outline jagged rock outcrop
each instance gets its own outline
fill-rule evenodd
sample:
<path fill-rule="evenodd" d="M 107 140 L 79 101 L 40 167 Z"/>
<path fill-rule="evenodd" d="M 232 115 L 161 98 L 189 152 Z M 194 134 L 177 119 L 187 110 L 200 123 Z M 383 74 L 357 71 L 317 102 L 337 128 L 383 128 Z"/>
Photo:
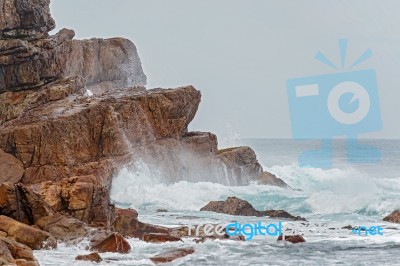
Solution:
<path fill-rule="evenodd" d="M 396 210 L 394 211 L 390 214 L 382 219 L 384 220 L 382 221 L 385 221 L 393 223 L 400 223 L 400 210 Z"/>
<path fill-rule="evenodd" d="M 114 207 L 110 201 L 110 190 L 113 177 L 125 166 L 139 160 L 148 163 L 149 167 L 165 178 L 161 182 L 172 183 L 180 180 L 217 182 L 229 185 L 242 185 L 259 178 L 263 170 L 250 147 L 241 147 L 219 151 L 215 134 L 202 132 L 188 132 L 188 126 L 196 114 L 202 94 L 191 85 L 174 89 L 158 89 L 148 90 L 144 87 L 146 80 L 135 45 L 130 41 L 122 38 L 79 40 L 73 40 L 75 34 L 73 30 L 64 29 L 49 37 L 48 32 L 55 27 L 49 12 L 49 0 L 2 0 L 0 5 L 0 147 L 4 152 L 0 157 L 0 165 L 13 156 L 21 162 L 13 165 L 20 170 L 0 178 L 11 183 L 0 186 L 4 194 L 0 196 L 0 212 L 28 224 L 40 224 L 40 218 L 54 216 L 56 212 L 67 215 L 87 223 L 110 227 L 115 221 Z M 52 224 L 60 225 L 68 220 L 62 219 Z M 91 89 L 95 96 L 88 96 L 87 89 Z M 155 239 L 151 234 L 148 239 Z M 23 173 L 21 178 L 21 164 Z"/>
<path fill-rule="evenodd" d="M 5 183 L 10 183 L 14 184 L 19 182 L 22 178 L 24 171 L 23 163 L 10 154 L 6 153 L 2 150 L 0 148 L 0 184 Z"/>

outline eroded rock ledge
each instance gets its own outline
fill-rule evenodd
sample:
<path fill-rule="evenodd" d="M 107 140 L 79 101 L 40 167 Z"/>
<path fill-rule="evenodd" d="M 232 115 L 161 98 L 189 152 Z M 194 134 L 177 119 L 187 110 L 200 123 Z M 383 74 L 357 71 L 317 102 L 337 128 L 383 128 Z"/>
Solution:
<path fill-rule="evenodd" d="M 79 40 L 74 40 L 74 30 L 64 29 L 51 36 L 47 33 L 56 27 L 49 10 L 49 0 L 0 0 L 0 170 L 0 214 L 16 219 L 0 216 L 3 226 L 9 225 L 21 232 L 34 231 L 33 225 L 51 233 L 61 240 L 65 240 L 63 230 L 67 230 L 69 236 L 82 237 L 97 231 L 85 227 L 85 223 L 109 229 L 115 222 L 115 212 L 110 200 L 110 189 L 113 176 L 124 167 L 135 161 L 144 161 L 163 178 L 161 182 L 172 183 L 180 180 L 220 182 L 229 185 L 242 185 L 255 180 L 261 180 L 267 184 L 285 186 L 284 182 L 264 173 L 253 151 L 248 147 L 240 147 L 219 151 L 216 135 L 206 132 L 188 132 L 188 125 L 193 120 L 201 100 L 201 93 L 191 85 L 173 89 L 159 89 L 145 90 L 146 79 L 135 45 L 130 41 L 122 38 Z M 26 248 L 1 238 L 0 247 L 6 255 L 9 249 Z M 161 237 L 143 232 L 138 237 L 150 241 L 159 241 Z M 107 248 L 124 240 L 118 235 L 108 237 Z M 133 225 L 143 229 L 165 230 L 138 222 Z M 37 229 L 50 243 L 55 243 L 51 235 Z M 20 256 L 14 252 L 14 258 L 6 257 L 11 264 Z M 167 234 L 164 240 L 171 241 L 177 238 Z M 16 236 L 6 230 L 1 236 Z M 36 265 L 35 259 L 28 256 L 27 260 Z M 108 231 L 102 231 L 103 241 Z M 126 246 L 123 251 L 127 252 L 130 247 Z M 95 95 L 89 96 L 88 89 Z M 20 221 L 28 227 L 20 226 Z"/>

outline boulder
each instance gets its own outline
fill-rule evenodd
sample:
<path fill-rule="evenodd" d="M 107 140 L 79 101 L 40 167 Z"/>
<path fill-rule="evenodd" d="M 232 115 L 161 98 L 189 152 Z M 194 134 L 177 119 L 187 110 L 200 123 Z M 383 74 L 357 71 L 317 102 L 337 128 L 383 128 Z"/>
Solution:
<path fill-rule="evenodd" d="M 232 215 L 243 216 L 259 216 L 257 217 L 265 216 L 269 216 L 272 218 L 282 218 L 290 220 L 299 221 L 306 221 L 306 219 L 302 217 L 298 216 L 294 216 L 285 211 L 281 210 L 275 210 L 261 211 L 255 210 L 253 206 L 248 202 L 235 197 L 229 197 L 224 201 L 211 201 L 205 206 L 200 209 L 200 211 L 208 211 L 226 214 Z"/>
<path fill-rule="evenodd" d="M 383 221 L 385 221 L 393 223 L 400 223 L 400 210 L 396 210 L 394 211 L 389 215 L 383 218 Z"/>
<path fill-rule="evenodd" d="M 200 211 L 208 211 L 227 214 L 231 215 L 248 216 L 260 216 L 260 212 L 254 209 L 254 207 L 248 202 L 235 197 L 228 197 L 227 200 L 223 201 L 212 201 L 210 202 L 205 206 L 200 209 Z"/>
<path fill-rule="evenodd" d="M 80 240 L 91 235 L 91 234 L 95 233 L 96 229 L 89 226 L 81 221 L 76 219 L 72 217 L 68 217 L 60 214 L 54 214 L 56 215 L 46 216 L 41 218 L 37 221 L 35 225 L 40 228 L 40 229 L 49 233 L 58 240 L 60 240 L 64 242 L 68 242 L 74 240 Z"/>
<path fill-rule="evenodd" d="M 151 243 L 158 243 L 173 242 L 182 241 L 182 239 L 178 237 L 172 236 L 168 234 L 152 233 L 145 233 L 142 238 L 143 241 Z"/>
<path fill-rule="evenodd" d="M 53 248 L 57 248 L 57 242 L 55 238 L 48 233 L 28 225 L 24 224 L 5 216 L 1 215 L 0 218 L 0 231 L 1 231 L 7 234 L 7 237 L 27 246 L 32 249 L 36 250 L 46 248 L 44 249 Z"/>
<path fill-rule="evenodd" d="M 257 180 L 260 184 L 274 186 L 285 188 L 286 188 L 290 187 L 281 179 L 277 177 L 273 174 L 265 171 L 261 173 Z"/>
<path fill-rule="evenodd" d="M 93 251 L 100 252 L 98 253 L 112 252 L 125 254 L 130 252 L 131 248 L 131 247 L 128 242 L 124 239 L 122 235 L 114 233 L 109 236 L 103 240 L 97 243 L 93 243 L 90 249 Z"/>
<path fill-rule="evenodd" d="M 0 183 L 4 183 L 7 182 L 13 184 L 18 183 L 21 179 L 23 175 L 24 171 L 24 168 L 22 162 L 17 159 L 12 155 L 4 152 L 4 151 L 0 149 Z"/>
<path fill-rule="evenodd" d="M 236 183 L 239 184 L 247 183 L 258 178 L 263 171 L 262 167 L 258 162 L 255 152 L 251 148 L 246 146 L 241 147 L 227 148 L 228 149 L 219 150 L 217 156 L 227 167 L 236 180 Z"/>
<path fill-rule="evenodd" d="M 153 263 L 158 264 L 170 262 L 175 260 L 189 255 L 195 252 L 196 251 L 192 248 L 178 248 L 180 249 L 176 249 L 160 254 L 150 258 L 150 259 Z"/>
<path fill-rule="evenodd" d="M 83 255 L 79 255 L 74 259 L 77 260 L 86 261 L 90 261 L 98 263 L 102 261 L 102 260 L 101 256 L 97 253 L 89 253 L 91 254 Z"/>
<path fill-rule="evenodd" d="M 294 244 L 299 243 L 306 242 L 304 238 L 302 237 L 304 236 L 298 235 L 289 235 L 284 237 L 286 238 L 284 240 L 282 236 L 279 236 L 277 240 L 278 241 L 284 241 L 282 240 L 290 242 Z"/>
<path fill-rule="evenodd" d="M 37 260 L 34 256 L 32 249 L 27 246 L 5 237 L 0 237 L 0 266 L 2 258 L 6 263 L 2 265 L 10 265 L 33 266 L 40 266 Z"/>

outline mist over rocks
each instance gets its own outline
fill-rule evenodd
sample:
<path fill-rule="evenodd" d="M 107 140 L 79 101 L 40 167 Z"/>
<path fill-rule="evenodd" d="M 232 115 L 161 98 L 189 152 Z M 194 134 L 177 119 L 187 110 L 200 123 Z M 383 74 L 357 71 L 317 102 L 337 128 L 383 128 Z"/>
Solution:
<path fill-rule="evenodd" d="M 146 79 L 136 47 L 131 41 L 123 38 L 74 40 L 74 30 L 62 29 L 57 34 L 49 36 L 49 31 L 55 28 L 55 23 L 50 14 L 49 0 L 0 0 L 0 170 L 0 222 L 1 236 L 17 241 L 34 249 L 48 246 L 42 245 L 45 239 L 49 247 L 56 248 L 56 239 L 66 242 L 92 236 L 94 250 L 128 253 L 131 248 L 122 235 L 114 234 L 113 230 L 151 242 L 179 241 L 180 237 L 174 237 L 164 228 L 139 222 L 134 211 L 116 211 L 109 197 L 113 179 L 120 171 L 136 162 L 144 162 L 166 183 L 170 184 L 182 180 L 195 182 L 204 181 L 221 183 L 227 185 L 245 185 L 262 178 L 263 170 L 253 150 L 249 146 L 218 150 L 218 138 L 210 132 L 188 132 L 188 126 L 195 116 L 201 101 L 201 92 L 190 85 L 177 88 L 146 90 Z M 12 262 L 5 248 L 3 240 L 0 248 L 4 249 L 3 257 Z M 285 186 L 280 181 L 264 182 L 270 185 Z M 31 243 L 28 235 L 36 236 L 41 241 Z M 89 97 L 88 90 L 94 94 Z"/>

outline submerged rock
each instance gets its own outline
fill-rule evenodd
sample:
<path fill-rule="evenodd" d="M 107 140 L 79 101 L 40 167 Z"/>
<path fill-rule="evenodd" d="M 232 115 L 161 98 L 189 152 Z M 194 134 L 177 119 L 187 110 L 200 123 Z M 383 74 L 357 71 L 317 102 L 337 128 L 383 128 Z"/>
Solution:
<path fill-rule="evenodd" d="M 277 240 L 278 241 L 284 241 L 282 240 L 290 242 L 294 244 L 299 243 L 306 242 L 304 238 L 302 237 L 304 236 L 298 235 L 289 235 L 284 237 L 286 238 L 284 240 L 282 236 L 279 236 Z"/>
<path fill-rule="evenodd" d="M 274 186 L 286 188 L 289 187 L 283 180 L 277 177 L 273 174 L 268 172 L 262 172 L 259 177 L 258 180 L 258 182 L 265 185 L 269 185 Z"/>
<path fill-rule="evenodd" d="M 255 210 L 253 206 L 248 202 L 235 197 L 229 197 L 224 201 L 211 201 L 205 206 L 200 209 L 200 211 L 208 211 L 226 214 L 232 215 L 243 216 L 269 216 L 272 218 L 283 218 L 291 220 L 295 220 L 306 221 L 306 219 L 299 216 L 294 216 L 282 210 L 275 210 L 261 211 Z"/>
<path fill-rule="evenodd" d="M 389 215 L 383 218 L 383 222 L 384 221 L 395 223 L 400 223 L 400 210 L 396 210 L 394 211 Z"/>
<path fill-rule="evenodd" d="M 97 253 L 89 253 L 91 254 L 83 255 L 79 255 L 74 259 L 76 260 L 89 261 L 96 262 L 98 263 L 102 261 L 102 260 L 101 256 Z"/>
<path fill-rule="evenodd" d="M 177 249 L 166 252 L 155 256 L 150 258 L 150 259 L 153 263 L 158 264 L 170 262 L 175 260 L 189 255 L 195 252 L 196 251 L 192 248 L 179 248 L 181 249 Z"/>

